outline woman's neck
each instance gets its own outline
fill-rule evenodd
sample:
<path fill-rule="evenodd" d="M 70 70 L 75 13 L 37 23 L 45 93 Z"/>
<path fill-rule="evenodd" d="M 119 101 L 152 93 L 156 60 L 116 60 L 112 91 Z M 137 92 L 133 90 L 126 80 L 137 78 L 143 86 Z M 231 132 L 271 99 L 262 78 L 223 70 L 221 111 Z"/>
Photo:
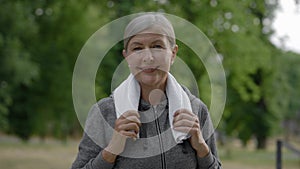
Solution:
<path fill-rule="evenodd" d="M 165 90 L 166 84 L 162 84 L 164 85 L 156 86 L 149 86 L 141 85 L 141 98 L 146 101 L 152 105 L 157 105 L 161 101 L 165 99 Z"/>

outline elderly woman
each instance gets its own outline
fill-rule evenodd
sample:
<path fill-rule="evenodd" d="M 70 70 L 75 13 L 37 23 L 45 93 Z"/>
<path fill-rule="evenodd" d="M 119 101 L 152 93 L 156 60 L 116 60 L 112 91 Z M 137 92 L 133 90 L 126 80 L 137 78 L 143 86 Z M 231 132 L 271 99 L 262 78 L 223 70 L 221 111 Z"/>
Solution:
<path fill-rule="evenodd" d="M 124 33 L 124 46 L 123 55 L 127 62 L 131 73 L 127 79 L 115 89 L 113 93 L 110 97 L 102 99 L 91 109 L 86 125 L 90 127 L 85 132 L 79 146 L 79 152 L 76 159 L 72 165 L 72 169 L 80 168 L 99 169 L 119 169 L 123 168 L 130 169 L 168 169 L 197 169 L 222 168 L 218 159 L 213 129 L 210 117 L 206 107 L 200 100 L 191 94 L 187 88 L 178 84 L 175 78 L 169 73 L 170 67 L 173 63 L 177 53 L 178 47 L 175 42 L 175 36 L 173 28 L 171 24 L 162 14 L 150 13 L 146 13 L 132 20 L 127 26 Z M 92 122 L 95 120 L 101 118 L 100 122 Z"/>

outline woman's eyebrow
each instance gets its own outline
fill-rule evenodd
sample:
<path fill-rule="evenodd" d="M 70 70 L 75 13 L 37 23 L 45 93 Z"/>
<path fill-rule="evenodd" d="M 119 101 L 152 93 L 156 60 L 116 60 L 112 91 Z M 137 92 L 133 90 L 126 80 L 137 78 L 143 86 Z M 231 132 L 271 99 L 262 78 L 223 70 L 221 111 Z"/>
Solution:
<path fill-rule="evenodd" d="M 158 40 L 154 40 L 152 43 L 152 44 L 157 43 L 163 43 L 164 45 L 164 41 L 160 39 L 156 39 Z"/>
<path fill-rule="evenodd" d="M 130 43 L 129 47 L 130 46 L 137 45 L 144 45 L 142 43 L 134 41 L 135 42 Z"/>
<path fill-rule="evenodd" d="M 129 47 L 131 47 L 137 45 L 143 45 L 143 43 L 136 41 L 132 41 L 134 42 L 130 42 Z M 155 39 L 155 40 L 151 42 L 151 44 L 160 43 L 165 44 L 165 42 L 163 40 L 159 39 Z"/>

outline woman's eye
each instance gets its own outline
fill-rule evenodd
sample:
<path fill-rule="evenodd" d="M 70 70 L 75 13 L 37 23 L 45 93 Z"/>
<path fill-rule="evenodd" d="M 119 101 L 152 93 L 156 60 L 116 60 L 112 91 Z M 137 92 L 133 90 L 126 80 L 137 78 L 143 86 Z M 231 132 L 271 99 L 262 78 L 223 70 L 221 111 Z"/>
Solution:
<path fill-rule="evenodd" d="M 133 51 L 138 51 L 143 49 L 140 47 L 135 47 L 134 46 Z"/>
<path fill-rule="evenodd" d="M 164 48 L 160 45 L 154 45 L 153 48 L 160 48 L 158 49 Z"/>

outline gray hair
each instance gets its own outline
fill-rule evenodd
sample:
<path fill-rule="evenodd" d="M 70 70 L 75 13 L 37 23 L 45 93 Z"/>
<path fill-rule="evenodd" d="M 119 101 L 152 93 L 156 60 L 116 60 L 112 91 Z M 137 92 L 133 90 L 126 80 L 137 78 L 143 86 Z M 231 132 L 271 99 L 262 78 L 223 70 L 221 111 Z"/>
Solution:
<path fill-rule="evenodd" d="M 159 28 L 159 32 L 156 33 L 160 34 L 165 35 L 170 43 L 171 47 L 174 47 L 176 43 L 175 40 L 175 35 L 173 27 L 171 23 L 163 14 L 159 13 L 147 13 L 133 19 L 126 27 L 124 33 L 124 49 L 127 50 L 127 47 L 129 42 L 132 37 L 141 32 L 150 28 L 154 27 Z"/>

